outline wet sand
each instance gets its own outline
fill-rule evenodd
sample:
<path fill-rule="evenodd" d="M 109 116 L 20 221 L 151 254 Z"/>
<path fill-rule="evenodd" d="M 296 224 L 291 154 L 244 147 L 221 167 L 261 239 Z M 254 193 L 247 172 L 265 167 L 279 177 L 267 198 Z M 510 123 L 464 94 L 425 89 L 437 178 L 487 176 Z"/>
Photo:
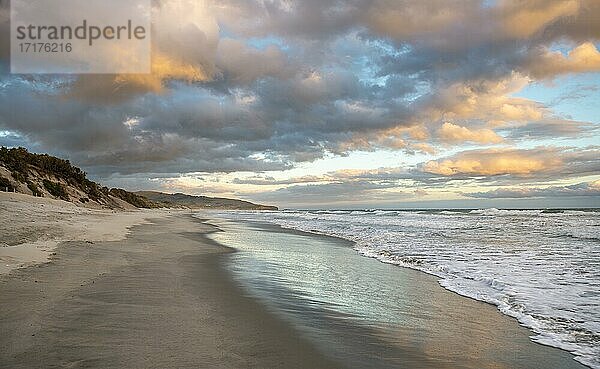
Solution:
<path fill-rule="evenodd" d="M 153 224 L 135 226 L 127 239 L 121 241 L 89 243 L 71 242 L 59 245 L 50 263 L 15 270 L 0 279 L 0 368 L 41 368 L 56 367 L 79 368 L 329 368 L 338 366 L 322 355 L 287 324 L 271 315 L 256 301 L 246 296 L 225 274 L 218 261 L 230 251 L 203 238 L 201 233 L 212 232 L 214 228 L 201 224 L 186 214 L 155 220 Z"/>
<path fill-rule="evenodd" d="M 342 360 L 327 343 L 317 340 L 263 303 L 233 279 L 226 266 L 231 260 L 232 250 L 210 241 L 206 236 L 217 229 L 185 214 L 175 214 L 133 227 L 125 240 L 94 242 L 64 242 L 57 247 L 51 262 L 14 270 L 0 279 L 0 367 L 5 368 L 320 368 L 365 367 L 358 361 Z M 507 362 L 519 362 L 521 366 L 581 368 L 568 353 L 531 343 L 526 336 L 528 331 L 487 305 L 452 294 L 437 286 L 435 279 L 418 272 L 408 270 L 396 276 L 417 309 L 406 314 L 414 323 L 392 337 L 379 337 L 381 342 L 368 342 L 381 333 L 369 331 L 344 319 L 332 330 L 340 343 L 353 350 L 352 340 L 358 338 L 357 345 L 367 343 L 371 351 L 353 352 L 377 367 L 377 357 L 394 356 L 393 367 L 416 368 L 463 367 L 508 368 Z M 340 248 L 364 261 L 376 263 L 369 267 L 395 268 L 357 255 L 341 242 Z M 501 336 L 509 338 L 500 348 L 493 329 L 502 329 Z M 495 355 L 509 355 L 508 360 L 495 361 L 485 361 Z M 445 308 L 431 316 L 427 306 L 439 307 Z"/>
<path fill-rule="evenodd" d="M 573 355 L 565 351 L 531 342 L 530 336 L 535 334 L 514 319 L 500 313 L 495 306 L 459 295 L 442 288 L 436 277 L 422 272 L 385 263 L 359 255 L 352 247 L 353 243 L 342 239 L 285 229 L 278 226 L 253 222 L 211 220 L 224 231 L 208 235 L 220 243 L 241 250 L 229 256 L 226 265 L 236 280 L 272 308 L 273 312 L 292 322 L 297 329 L 304 332 L 333 358 L 349 368 L 465 368 L 582 369 L 587 368 L 573 359 Z"/>

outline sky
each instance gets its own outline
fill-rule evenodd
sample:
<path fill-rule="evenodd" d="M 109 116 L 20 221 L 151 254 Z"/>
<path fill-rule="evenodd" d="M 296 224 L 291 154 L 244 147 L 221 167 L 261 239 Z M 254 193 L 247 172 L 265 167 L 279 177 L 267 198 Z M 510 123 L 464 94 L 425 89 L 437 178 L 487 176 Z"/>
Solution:
<path fill-rule="evenodd" d="M 290 208 L 345 208 L 600 207 L 600 0 L 428 0 L 414 1 L 390 0 L 341 1 L 325 0 L 280 1 L 276 0 L 152 0 L 152 74 L 143 75 L 14 75 L 9 73 L 9 1 L 0 0 L 0 146 L 20 146 L 62 157 L 83 168 L 91 178 L 110 187 L 231 197 Z"/>

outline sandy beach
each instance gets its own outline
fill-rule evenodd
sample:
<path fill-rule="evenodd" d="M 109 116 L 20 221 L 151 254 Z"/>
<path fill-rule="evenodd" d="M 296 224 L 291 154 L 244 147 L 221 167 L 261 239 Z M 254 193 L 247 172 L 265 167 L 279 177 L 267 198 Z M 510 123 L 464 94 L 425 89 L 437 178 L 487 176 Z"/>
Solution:
<path fill-rule="evenodd" d="M 49 262 L 13 270 L 0 278 L 0 326 L 3 333 L 0 346 L 0 368 L 80 367 L 111 368 L 240 368 L 295 367 L 328 368 L 337 366 L 296 333 L 289 325 L 275 318 L 253 299 L 248 297 L 223 273 L 218 260 L 232 250 L 214 244 L 202 237 L 202 233 L 214 231 L 214 227 L 203 225 L 191 216 L 162 214 L 161 218 L 154 216 L 151 224 L 136 224 L 125 239 L 93 242 L 79 241 L 60 242 Z"/>
<path fill-rule="evenodd" d="M 369 367 L 428 368 L 583 368 L 567 352 L 533 343 L 529 339 L 530 332 L 489 305 L 459 296 L 442 289 L 434 278 L 423 273 L 380 263 L 356 254 L 346 241 L 294 232 L 268 226 L 249 229 L 244 224 L 214 227 L 219 221 L 203 221 L 184 211 L 111 212 L 85 209 L 44 199 L 4 197 L 2 240 L 10 246 L 4 246 L 3 263 L 15 260 L 0 277 L 0 368 L 36 368 L 57 367 L 80 368 L 361 368 Z M 241 238 L 243 243 L 273 244 L 283 250 L 293 263 L 298 248 L 321 260 L 318 265 L 329 270 L 336 269 L 348 277 L 357 276 L 348 268 L 371 272 L 373 276 L 393 279 L 398 293 L 389 306 L 399 308 L 399 317 L 404 323 L 389 334 L 360 317 L 324 309 L 328 287 L 345 295 L 352 305 L 365 305 L 346 288 L 353 285 L 365 293 L 358 278 L 354 284 L 335 279 L 317 282 L 323 293 L 316 306 L 308 307 L 300 296 L 283 296 L 278 289 L 269 290 L 269 278 L 276 282 L 284 280 L 267 269 L 232 274 L 232 267 L 246 268 L 248 253 L 242 248 L 231 249 L 228 242 L 216 243 L 219 234 Z M 278 300 L 290 298 L 287 310 L 299 312 L 291 319 L 278 308 Z M 325 333 L 316 335 L 303 327 L 312 325 Z M 263 299 L 255 293 L 256 285 L 269 294 Z M 385 280 L 370 279 L 375 286 L 383 287 Z M 52 246 L 40 251 L 39 242 Z M 19 253 L 22 248 L 35 251 Z"/>
<path fill-rule="evenodd" d="M 120 1 L 0 0 L 0 369 L 61 368 L 129 368 L 568 369 L 600 369 L 600 0 L 371 0 L 367 1 L 237 0 L 142 0 Z"/>
<path fill-rule="evenodd" d="M 146 223 L 151 220 L 173 213 L 173 211 L 160 209 L 144 210 L 137 209 L 128 211 L 104 210 L 82 207 L 69 202 L 47 198 L 29 196 L 25 194 L 0 192 L 0 274 L 5 274 L 16 268 L 20 268 L 44 262 L 48 260 L 59 243 L 69 241 L 93 242 L 98 241 L 115 241 L 124 239 L 132 226 Z"/>

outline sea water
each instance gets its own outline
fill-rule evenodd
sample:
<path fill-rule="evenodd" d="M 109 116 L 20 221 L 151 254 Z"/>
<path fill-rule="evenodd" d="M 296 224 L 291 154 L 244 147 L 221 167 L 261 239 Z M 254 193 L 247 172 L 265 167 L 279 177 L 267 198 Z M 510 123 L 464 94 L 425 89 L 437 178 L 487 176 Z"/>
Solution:
<path fill-rule="evenodd" d="M 354 247 L 360 254 L 388 263 L 420 270 L 439 277 L 441 286 L 456 293 L 496 305 L 501 312 L 515 318 L 535 333 L 532 341 L 564 349 L 573 353 L 578 361 L 594 368 L 600 368 L 600 212 L 569 210 L 554 212 L 538 210 L 508 210 L 486 209 L 460 211 L 440 210 L 406 211 L 399 210 L 329 211 L 223 212 L 217 215 L 230 219 L 269 222 L 287 228 L 339 237 L 355 242 Z"/>

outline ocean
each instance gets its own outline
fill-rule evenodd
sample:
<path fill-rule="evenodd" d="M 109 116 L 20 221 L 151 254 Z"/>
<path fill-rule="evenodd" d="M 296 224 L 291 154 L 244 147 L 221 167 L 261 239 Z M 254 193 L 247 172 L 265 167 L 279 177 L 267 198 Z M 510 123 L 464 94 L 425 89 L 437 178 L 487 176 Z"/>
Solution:
<path fill-rule="evenodd" d="M 417 211 L 395 210 L 284 211 L 268 212 L 219 212 L 212 214 L 224 219 L 270 223 L 291 229 L 342 238 L 354 242 L 353 248 L 360 254 L 386 263 L 419 270 L 436 276 L 443 288 L 474 299 L 495 305 L 503 313 L 514 318 L 535 333 L 531 338 L 534 342 L 563 349 L 573 353 L 577 360 L 593 368 L 600 368 L 600 212 L 591 210 L 566 210 L 562 211 L 485 209 L 481 210 L 427 210 Z M 337 276 L 342 282 L 348 276 Z M 381 289 L 393 289 L 393 285 Z"/>

